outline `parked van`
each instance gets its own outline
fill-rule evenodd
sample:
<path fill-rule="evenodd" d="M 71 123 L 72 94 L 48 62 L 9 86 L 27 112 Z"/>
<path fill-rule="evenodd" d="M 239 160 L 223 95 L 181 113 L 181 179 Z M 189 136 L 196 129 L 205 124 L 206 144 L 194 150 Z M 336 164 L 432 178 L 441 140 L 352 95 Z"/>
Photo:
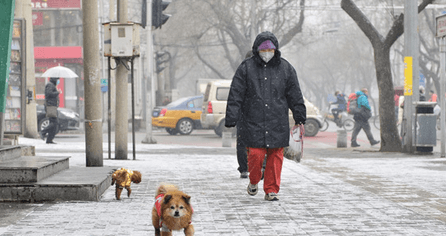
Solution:
<path fill-rule="evenodd" d="M 203 100 L 201 119 L 201 124 L 204 129 L 213 129 L 216 134 L 221 137 L 224 127 L 224 121 L 227 101 L 232 80 L 216 80 L 208 83 L 206 89 Z M 316 136 L 323 123 L 323 118 L 318 108 L 306 99 L 304 98 L 307 114 L 307 118 L 305 126 L 305 136 Z M 289 123 L 290 127 L 294 126 L 295 123 L 291 111 L 289 111 L 290 116 Z"/>
<path fill-rule="evenodd" d="M 232 80 L 216 80 L 214 81 L 208 82 L 204 95 L 202 109 L 201 122 L 203 129 L 213 129 L 216 134 L 221 137 L 224 127 L 224 121 L 227 101 Z"/>

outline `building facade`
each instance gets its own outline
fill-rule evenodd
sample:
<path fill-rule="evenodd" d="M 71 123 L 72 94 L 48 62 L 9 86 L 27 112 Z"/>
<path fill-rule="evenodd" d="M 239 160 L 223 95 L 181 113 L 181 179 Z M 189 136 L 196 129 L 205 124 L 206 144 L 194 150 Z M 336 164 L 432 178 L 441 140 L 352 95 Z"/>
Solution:
<path fill-rule="evenodd" d="M 74 71 L 79 77 L 74 79 L 61 78 L 58 87 L 63 91 L 60 95 L 60 107 L 64 107 L 69 108 L 81 114 L 83 110 L 83 51 L 82 46 L 83 42 L 82 25 L 82 11 L 81 0 L 31 0 L 33 12 L 34 53 L 35 63 L 36 89 L 36 99 L 38 104 L 43 104 L 45 98 L 44 91 L 48 78 L 39 77 L 48 69 L 58 65 L 67 67 Z"/>

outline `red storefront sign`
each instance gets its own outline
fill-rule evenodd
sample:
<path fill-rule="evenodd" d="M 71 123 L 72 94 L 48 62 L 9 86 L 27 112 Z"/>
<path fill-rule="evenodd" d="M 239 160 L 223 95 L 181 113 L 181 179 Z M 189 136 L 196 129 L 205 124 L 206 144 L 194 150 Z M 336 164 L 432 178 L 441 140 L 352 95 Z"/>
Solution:
<path fill-rule="evenodd" d="M 32 9 L 35 10 L 44 9 L 48 9 L 67 8 L 81 8 L 81 0 L 31 0 Z"/>
<path fill-rule="evenodd" d="M 32 15 L 32 24 L 35 25 L 43 25 L 43 13 L 41 12 L 33 12 Z"/>
<path fill-rule="evenodd" d="M 81 46 L 59 46 L 57 47 L 34 47 L 34 55 L 36 72 L 40 73 L 44 73 L 48 69 L 55 66 L 64 66 L 64 63 L 77 64 L 83 64 L 83 50 Z M 56 87 L 62 91 L 59 95 L 59 107 L 65 107 L 65 79 L 60 77 L 58 86 Z M 40 78 L 36 78 L 36 83 L 38 87 L 40 83 L 40 85 L 44 89 L 45 83 L 49 78 L 45 78 L 45 80 Z M 44 92 L 42 89 L 39 94 L 36 90 L 36 100 L 44 100 L 45 98 Z"/>
<path fill-rule="evenodd" d="M 34 58 L 37 59 L 81 59 L 83 56 L 83 50 L 81 46 L 60 46 L 56 47 L 34 47 Z"/>

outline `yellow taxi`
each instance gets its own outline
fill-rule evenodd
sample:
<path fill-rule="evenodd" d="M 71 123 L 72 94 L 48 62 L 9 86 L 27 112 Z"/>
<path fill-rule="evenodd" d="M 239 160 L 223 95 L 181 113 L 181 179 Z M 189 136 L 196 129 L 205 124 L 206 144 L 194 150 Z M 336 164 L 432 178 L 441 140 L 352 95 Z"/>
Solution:
<path fill-rule="evenodd" d="M 155 107 L 152 112 L 152 126 L 158 127 L 165 128 L 168 133 L 172 135 L 180 134 L 183 135 L 188 135 L 195 129 L 201 129 L 201 124 L 200 119 L 202 112 L 203 94 L 198 96 L 184 97 L 168 104 L 165 106 Z"/>

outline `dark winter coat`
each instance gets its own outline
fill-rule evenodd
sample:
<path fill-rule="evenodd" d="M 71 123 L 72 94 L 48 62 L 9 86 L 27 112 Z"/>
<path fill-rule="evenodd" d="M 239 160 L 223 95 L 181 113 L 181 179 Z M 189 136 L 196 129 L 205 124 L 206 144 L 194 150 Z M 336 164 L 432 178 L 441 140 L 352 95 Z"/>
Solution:
<path fill-rule="evenodd" d="M 346 111 L 346 102 L 345 98 L 343 94 L 338 94 L 337 97 L 337 101 L 334 103 L 332 104 L 338 104 L 338 105 L 337 109 L 342 111 Z"/>
<path fill-rule="evenodd" d="M 278 42 L 275 36 L 269 32 L 263 32 L 257 36 L 252 48 L 254 56 L 244 60 L 238 68 L 234 76 L 232 81 L 227 104 L 225 122 L 225 127 L 233 127 L 240 124 L 240 138 L 247 147 L 262 148 L 275 148 L 289 146 L 289 121 L 288 110 L 291 109 L 296 124 L 304 124 L 306 119 L 306 109 L 295 69 L 290 63 L 281 57 Z M 274 56 L 267 64 L 259 57 L 258 46 L 266 40 L 271 40 L 276 48 Z"/>
<path fill-rule="evenodd" d="M 59 106 L 59 91 L 58 91 L 56 86 L 57 82 L 57 79 L 51 78 L 50 77 L 50 82 L 47 83 L 45 87 L 45 100 L 47 105 L 50 106 Z"/>

